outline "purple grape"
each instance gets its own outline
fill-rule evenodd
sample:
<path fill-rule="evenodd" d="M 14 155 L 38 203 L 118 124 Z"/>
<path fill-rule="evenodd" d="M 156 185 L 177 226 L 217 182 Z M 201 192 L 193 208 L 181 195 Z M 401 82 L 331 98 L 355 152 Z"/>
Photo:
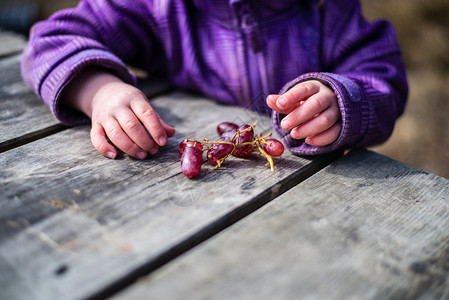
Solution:
<path fill-rule="evenodd" d="M 251 132 L 253 135 L 254 133 L 254 131 L 251 125 L 247 124 L 243 124 L 245 125 L 242 125 L 237 129 L 242 132 L 244 131 Z M 249 128 L 251 129 L 248 129 Z"/>
<path fill-rule="evenodd" d="M 234 136 L 236 132 L 236 130 L 228 130 L 230 131 L 222 132 L 224 133 L 220 136 L 225 137 L 226 137 L 230 139 L 232 139 Z"/>
<path fill-rule="evenodd" d="M 234 146 L 230 144 L 214 144 L 212 148 L 208 150 L 207 154 L 207 158 L 210 163 L 214 165 L 217 165 L 217 161 L 225 157 L 230 154 L 233 150 Z M 217 140 L 217 142 L 231 142 L 230 138 L 224 137 L 222 137 Z"/>
<path fill-rule="evenodd" d="M 221 137 L 226 132 L 231 131 L 235 132 L 238 128 L 238 125 L 235 124 L 231 122 L 221 122 L 217 127 L 217 132 Z"/>
<path fill-rule="evenodd" d="M 252 142 L 254 138 L 254 131 L 253 129 L 250 125 L 246 124 L 241 126 L 237 129 L 240 131 L 240 135 L 236 135 L 233 140 L 234 143 L 236 143 L 240 144 L 248 142 Z M 251 145 L 245 145 L 247 146 L 241 146 L 236 148 L 233 153 L 234 156 L 242 158 L 246 158 L 250 156 L 254 147 Z M 249 131 L 248 128 L 252 128 Z"/>
<path fill-rule="evenodd" d="M 188 141 L 183 140 L 179 145 L 178 147 L 178 151 L 180 155 L 182 155 L 186 147 L 193 147 L 195 143 L 196 142 Z M 200 150 L 202 150 L 203 149 L 203 145 L 200 143 L 196 143 L 196 146 L 194 146 Z"/>
<path fill-rule="evenodd" d="M 237 147 L 235 151 L 234 151 L 232 155 L 236 157 L 242 158 L 246 158 L 250 157 L 253 151 L 253 146 L 251 145 L 246 145 L 248 146 Z"/>
<path fill-rule="evenodd" d="M 195 147 L 186 147 L 182 155 L 181 160 L 181 167 L 182 171 L 186 177 L 191 178 L 197 177 L 200 172 L 203 160 L 202 151 L 199 149 Z"/>
<path fill-rule="evenodd" d="M 265 141 L 270 144 L 262 144 L 262 149 L 266 151 L 270 156 L 277 157 L 282 155 L 284 151 L 284 147 L 282 143 L 278 140 L 273 138 L 269 138 Z"/>
<path fill-rule="evenodd" d="M 246 142 L 250 142 L 253 140 L 254 136 L 254 131 L 252 127 L 250 125 L 246 124 L 247 125 L 243 125 L 238 128 L 238 131 L 240 131 L 240 134 L 235 136 L 233 140 L 231 140 L 235 143 L 241 144 Z M 249 130 L 247 129 L 250 128 Z"/>

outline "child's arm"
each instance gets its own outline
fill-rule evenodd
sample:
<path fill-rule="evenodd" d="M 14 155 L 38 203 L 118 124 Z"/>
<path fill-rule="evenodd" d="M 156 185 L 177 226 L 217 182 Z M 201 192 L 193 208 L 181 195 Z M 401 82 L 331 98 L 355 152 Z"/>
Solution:
<path fill-rule="evenodd" d="M 96 149 L 105 156 L 115 158 L 117 154 L 116 149 L 108 143 L 107 138 L 120 149 L 131 156 L 142 159 L 149 153 L 153 155 L 158 152 L 158 146 L 165 146 L 168 137 L 174 136 L 174 129 L 166 124 L 153 109 L 143 93 L 133 86 L 125 83 L 117 77 L 102 70 L 89 68 L 85 70 L 66 87 L 61 98 L 64 104 L 82 112 L 92 119 L 91 140 Z M 148 129 L 149 136 L 145 129 Z"/>
<path fill-rule="evenodd" d="M 297 84 L 301 85 L 312 80 L 317 80 L 331 89 L 336 96 L 341 118 L 336 124 L 342 124 L 338 137 L 334 138 L 334 131 L 337 127 L 332 128 L 332 134 L 326 134 L 325 142 L 332 141 L 324 145 L 317 141 L 318 135 L 305 140 L 299 139 L 296 130 L 284 130 L 282 126 L 282 120 L 287 117 L 278 105 L 267 99 L 268 105 L 273 108 L 273 124 L 276 131 L 283 137 L 283 141 L 292 152 L 301 155 L 312 155 L 324 153 L 343 148 L 366 147 L 381 143 L 388 139 L 392 132 L 397 118 L 403 113 L 408 95 L 408 89 L 405 70 L 393 26 L 385 21 L 380 21 L 369 23 L 362 16 L 359 2 L 355 0 L 326 0 L 320 10 L 322 39 L 321 52 L 316 55 L 320 58 L 321 70 L 301 75 L 285 85 L 280 92 L 281 95 L 292 91 Z M 303 99 L 295 99 L 298 104 Z"/>
<path fill-rule="evenodd" d="M 151 73 L 161 60 L 159 53 L 159 41 L 154 35 L 151 20 L 152 16 L 142 9 L 142 5 L 136 0 L 123 5 L 123 1 L 106 1 L 84 0 L 75 8 L 59 11 L 45 21 L 37 23 L 31 30 L 29 42 L 23 53 L 22 66 L 22 76 L 25 81 L 45 102 L 59 121 L 68 125 L 76 125 L 92 121 L 91 139 L 94 145 L 101 153 L 109 157 L 116 157 L 116 149 L 106 141 L 107 137 L 119 148 L 132 156 L 142 158 L 149 153 L 157 152 L 158 146 L 164 145 L 167 137 L 173 135 L 173 129 L 165 124 L 154 112 L 143 94 L 131 85 L 137 82 L 133 75 L 128 71 L 127 64 L 137 64 Z M 145 133 L 145 127 L 151 135 Z"/>

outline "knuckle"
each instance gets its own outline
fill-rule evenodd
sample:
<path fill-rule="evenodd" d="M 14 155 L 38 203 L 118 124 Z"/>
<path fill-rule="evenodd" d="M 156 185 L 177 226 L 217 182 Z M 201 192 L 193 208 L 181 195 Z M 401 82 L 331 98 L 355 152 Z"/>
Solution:
<path fill-rule="evenodd" d="M 149 151 L 150 150 L 154 148 L 155 146 L 154 142 L 150 139 L 149 140 L 145 142 L 142 148 L 145 150 Z"/>
<path fill-rule="evenodd" d="M 128 141 L 122 141 L 119 146 L 120 149 L 126 153 L 131 154 L 131 155 L 136 153 L 137 151 L 136 147 L 132 142 Z"/>
<path fill-rule="evenodd" d="M 132 133 L 137 132 L 140 126 L 140 123 L 135 120 L 131 119 L 127 119 L 123 125 L 123 126 L 126 132 L 130 132 Z"/>
<path fill-rule="evenodd" d="M 286 105 L 284 106 L 289 107 L 293 102 L 294 104 L 296 97 L 297 99 L 297 93 L 294 92 L 296 91 L 290 91 L 292 92 L 288 92 L 283 95 L 284 101 L 285 99 Z"/>
<path fill-rule="evenodd" d="M 328 128 L 332 125 L 333 121 L 331 117 L 332 116 L 330 116 L 326 114 L 321 114 L 319 118 L 320 122 L 320 126 L 323 128 Z"/>
<path fill-rule="evenodd" d="M 312 90 L 313 90 L 313 86 L 311 82 L 306 82 L 308 81 L 304 82 L 301 86 L 302 90 L 303 93 L 308 95 L 311 94 Z"/>
<path fill-rule="evenodd" d="M 147 118 L 149 119 L 157 117 L 157 113 L 150 107 L 145 107 L 147 108 L 142 109 L 141 113 L 142 117 L 147 119 Z"/>
<path fill-rule="evenodd" d="M 108 137 L 112 140 L 114 140 L 118 138 L 121 134 L 121 129 L 117 128 L 119 127 L 113 126 L 115 127 L 110 128 L 108 132 Z"/>
<path fill-rule="evenodd" d="M 315 96 L 314 98 L 313 96 L 313 104 L 315 108 L 313 109 L 318 113 L 324 111 L 325 108 L 327 108 L 325 99 L 322 97 Z"/>
<path fill-rule="evenodd" d="M 133 88 L 134 89 L 127 89 L 127 90 L 123 92 L 122 97 L 127 100 L 130 101 L 134 100 L 135 99 L 142 98 L 143 94 L 137 89 Z"/>
<path fill-rule="evenodd" d="M 145 136 L 142 136 L 138 143 L 138 147 L 139 145 L 143 150 L 147 150 L 147 151 L 153 148 L 155 144 L 152 138 L 147 134 L 143 135 Z"/>
<path fill-rule="evenodd" d="M 165 130 L 161 127 L 154 124 L 153 125 L 149 130 L 150 135 L 154 138 L 157 139 L 160 137 L 164 136 L 165 132 Z"/>
<path fill-rule="evenodd" d="M 158 127 L 155 131 L 154 129 L 154 136 L 159 137 L 160 137 L 165 135 L 165 131 L 162 127 Z"/>
<path fill-rule="evenodd" d="M 317 86 L 318 88 L 316 81 L 310 80 L 303 82 L 301 86 L 302 88 L 302 92 L 307 95 L 311 95 L 316 93 L 317 91 Z"/>

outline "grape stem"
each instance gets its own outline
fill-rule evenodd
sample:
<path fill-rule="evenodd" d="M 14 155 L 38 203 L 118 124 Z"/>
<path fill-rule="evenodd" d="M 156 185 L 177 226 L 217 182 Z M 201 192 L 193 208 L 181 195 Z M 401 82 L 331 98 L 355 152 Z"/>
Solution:
<path fill-rule="evenodd" d="M 239 143 L 240 138 L 240 134 L 245 131 L 249 131 L 253 129 L 257 125 L 257 120 L 252 126 L 245 129 L 241 131 L 236 131 L 236 132 L 231 139 L 232 141 L 237 135 L 237 143 L 229 142 L 224 142 L 210 141 L 206 138 L 204 138 L 204 141 L 199 141 L 192 139 L 185 139 L 185 141 L 193 142 L 195 147 L 197 143 L 204 144 L 213 144 L 209 147 L 202 148 L 202 151 L 206 151 L 210 149 L 217 144 L 223 144 L 232 145 L 236 149 L 237 147 L 241 147 L 249 145 L 255 145 L 258 147 L 252 147 L 254 152 L 257 148 L 261 152 L 257 155 L 263 154 L 268 161 L 266 166 L 270 165 L 271 172 L 274 172 L 274 165 L 272 157 L 262 148 L 261 144 L 273 145 L 264 140 L 272 135 L 271 132 L 264 136 L 258 134 L 252 142 Z M 214 168 L 214 170 L 219 169 L 221 165 L 227 158 L 231 156 L 234 151 L 234 149 L 231 153 L 222 158 L 217 160 L 217 164 Z"/>
<path fill-rule="evenodd" d="M 197 143 L 204 144 L 225 144 L 232 145 L 236 147 L 240 147 L 250 145 L 257 145 L 257 143 L 258 141 L 265 144 L 271 145 L 271 143 L 266 142 L 265 139 L 266 138 L 271 136 L 273 134 L 271 133 L 259 138 L 255 138 L 255 140 L 251 142 L 247 142 L 239 144 L 240 143 L 226 142 L 210 141 L 205 138 L 205 141 L 200 141 L 193 139 L 185 139 L 184 141 L 194 142 L 196 146 Z M 203 151 L 208 150 L 208 148 L 204 148 Z"/>
<path fill-rule="evenodd" d="M 256 144 L 261 154 L 264 155 L 268 162 L 267 165 L 269 164 L 270 166 L 271 171 L 274 172 L 274 165 L 272 157 L 267 153 L 264 151 L 260 145 L 261 141 L 260 140 L 256 140 Z"/>

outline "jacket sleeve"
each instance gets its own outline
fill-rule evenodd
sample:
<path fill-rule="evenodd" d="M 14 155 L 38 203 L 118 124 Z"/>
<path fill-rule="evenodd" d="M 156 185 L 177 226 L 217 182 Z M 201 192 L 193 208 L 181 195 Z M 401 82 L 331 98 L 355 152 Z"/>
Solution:
<path fill-rule="evenodd" d="M 136 58 L 140 58 L 139 65 L 150 64 L 154 51 L 156 39 L 150 27 L 151 21 L 143 20 L 143 13 L 148 19 L 150 14 L 145 14 L 146 7 L 138 0 L 129 5 L 129 1 L 117 0 L 86 0 L 80 2 L 77 7 L 60 11 L 56 13 L 47 20 L 35 24 L 30 33 L 30 38 L 24 51 L 21 66 L 22 76 L 24 80 L 50 108 L 57 119 L 68 125 L 74 125 L 88 121 L 86 116 L 61 104 L 60 97 L 63 88 L 87 66 L 94 66 L 106 69 L 118 76 L 128 83 L 135 84 L 135 77 L 128 71 L 127 64 L 136 64 Z"/>
<path fill-rule="evenodd" d="M 299 82 L 310 80 L 318 80 L 332 88 L 337 97 L 342 118 L 342 130 L 336 141 L 329 145 L 319 147 L 306 144 L 303 140 L 296 140 L 291 138 L 288 132 L 281 129 L 280 122 L 284 116 L 273 111 L 272 119 L 275 130 L 283 137 L 283 141 L 292 152 L 301 155 L 311 155 L 320 154 L 343 148 L 344 149 L 369 146 L 381 143 L 387 140 L 391 134 L 396 120 L 404 112 L 408 91 L 405 71 L 393 26 L 389 23 L 381 20 L 369 24 L 362 16 L 359 2 L 354 0 L 326 0 L 321 10 L 322 42 L 321 57 L 323 69 L 318 72 L 304 74 L 286 84 L 280 92 L 282 94 Z"/>

